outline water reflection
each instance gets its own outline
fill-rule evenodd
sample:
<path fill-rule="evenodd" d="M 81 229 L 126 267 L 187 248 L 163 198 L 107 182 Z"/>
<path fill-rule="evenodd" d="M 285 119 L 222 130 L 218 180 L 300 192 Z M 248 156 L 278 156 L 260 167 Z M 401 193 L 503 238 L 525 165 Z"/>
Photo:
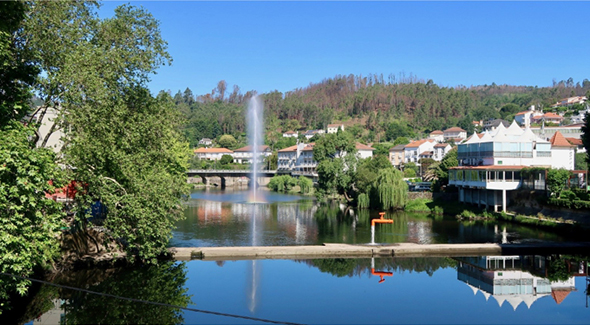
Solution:
<path fill-rule="evenodd" d="M 156 266 L 147 266 L 128 269 L 100 269 L 61 273 L 47 280 L 59 286 L 57 287 L 45 284 L 34 287 L 26 299 L 25 308 L 21 314 L 7 313 L 0 314 L 0 324 L 24 323 L 33 320 L 33 323 L 46 324 L 64 323 L 69 324 L 117 324 L 138 323 L 161 324 L 184 324 L 184 319 L 182 309 L 192 302 L 185 286 L 187 273 L 185 263 L 163 262 Z M 86 289 L 95 293 L 69 289 L 62 286 Z M 156 303 L 161 305 L 142 303 L 141 301 Z M 18 298 L 15 302 L 22 303 Z M 115 298 L 123 297 L 128 299 Z"/>
<path fill-rule="evenodd" d="M 558 256 L 534 256 L 491 256 L 459 258 L 458 271 L 458 279 L 466 283 L 473 291 L 474 296 L 481 292 L 487 302 L 492 296 L 501 308 L 506 301 L 516 310 L 522 302 L 530 309 L 532 304 L 539 299 L 550 295 L 558 305 L 572 292 L 576 290 L 575 283 L 575 277 L 587 277 L 587 261 L 574 258 L 562 258 Z"/>
<path fill-rule="evenodd" d="M 337 204 L 319 204 L 309 199 L 305 199 L 299 196 L 271 193 L 265 193 L 268 204 L 257 204 L 256 220 L 259 231 L 258 244 L 264 246 L 303 245 L 333 243 L 366 244 L 371 242 L 370 219 L 378 218 L 378 211 L 348 209 Z M 452 217 L 432 216 L 426 214 L 398 212 L 388 212 L 384 218 L 395 220 L 393 224 L 383 224 L 377 226 L 375 237 L 376 243 L 395 243 L 406 242 L 422 244 L 441 243 L 478 243 L 482 242 L 515 243 L 537 241 L 563 241 L 564 237 L 559 234 L 539 229 L 502 222 L 460 222 Z M 178 222 L 169 246 L 251 246 L 251 204 L 246 203 L 248 191 L 210 191 L 194 193 L 185 210 L 186 219 Z"/>

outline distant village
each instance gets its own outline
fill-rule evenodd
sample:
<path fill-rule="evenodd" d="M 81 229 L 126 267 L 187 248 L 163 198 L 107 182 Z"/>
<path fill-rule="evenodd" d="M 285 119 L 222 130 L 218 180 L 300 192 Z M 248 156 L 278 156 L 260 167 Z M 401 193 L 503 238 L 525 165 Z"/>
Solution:
<path fill-rule="evenodd" d="M 552 112 L 544 113 L 531 106 L 529 110 L 517 113 L 512 122 L 500 119 L 473 122 L 479 133 L 468 134 L 463 128 L 453 127 L 443 130 L 433 130 L 425 139 L 413 139 L 407 144 L 396 145 L 389 150 L 389 159 L 393 166 L 401 170 L 410 162 L 420 166 L 422 159 L 432 159 L 440 162 L 453 147 L 459 146 L 460 165 L 504 165 L 513 164 L 525 166 L 541 165 L 574 170 L 574 153 L 586 152 L 581 141 L 583 119 L 586 113 L 590 112 L 586 97 L 579 96 L 564 99 L 553 106 L 567 108 L 575 104 L 586 104 L 586 109 L 569 116 L 570 124 L 564 125 L 564 115 L 568 112 L 565 108 L 558 114 Z M 298 173 L 305 175 L 314 176 L 317 163 L 313 158 L 313 150 L 314 142 L 308 142 L 315 136 L 345 130 L 345 124 L 329 124 L 326 129 L 300 131 L 288 130 L 283 133 L 282 137 L 299 139 L 297 144 L 277 151 L 278 157 L 277 170 Z M 252 163 L 254 151 L 250 145 L 233 150 L 215 147 L 211 139 L 204 138 L 199 141 L 200 147 L 194 150 L 196 158 L 207 160 L 220 160 L 223 155 L 230 155 L 235 163 Z M 525 147 L 514 143 L 528 143 L 529 153 L 550 146 L 549 152 L 556 154 L 542 153 L 550 156 L 542 160 L 535 159 L 523 160 L 520 153 Z M 357 142 L 356 147 L 359 158 L 368 158 L 373 156 L 374 149 L 372 143 L 364 144 Z M 261 159 L 268 157 L 273 153 L 269 146 L 263 145 L 258 150 Z M 483 143 L 493 143 L 489 152 L 479 152 L 474 145 Z M 487 156 L 498 158 L 505 158 L 519 157 L 518 161 L 503 159 L 483 159 Z M 521 133 L 528 136 L 518 138 L 513 137 Z M 506 150 L 500 143 L 506 143 Z M 502 150 L 493 150 L 502 146 Z M 467 155 L 464 150 L 469 150 Z"/>

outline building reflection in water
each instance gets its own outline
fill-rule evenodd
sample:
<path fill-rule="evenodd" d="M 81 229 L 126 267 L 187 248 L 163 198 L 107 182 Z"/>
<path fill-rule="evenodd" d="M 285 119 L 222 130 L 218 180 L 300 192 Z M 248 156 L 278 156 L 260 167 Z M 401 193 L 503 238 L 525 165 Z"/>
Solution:
<path fill-rule="evenodd" d="M 315 242 L 318 234 L 318 227 L 314 216 L 317 210 L 317 206 L 313 205 L 308 207 L 303 207 L 299 204 L 285 204 L 277 206 L 277 224 L 286 231 L 286 235 L 290 238 L 294 238 L 296 244 L 304 244 L 308 242 Z"/>
<path fill-rule="evenodd" d="M 570 276 L 565 280 L 558 280 L 552 281 L 548 279 L 551 257 L 532 255 L 530 256 L 489 256 L 457 258 L 458 262 L 458 279 L 468 285 L 473 291 L 474 295 L 481 291 L 487 302 L 491 296 L 495 299 L 500 307 L 507 301 L 515 311 L 519 305 L 523 303 L 529 308 L 537 300 L 544 297 L 551 296 L 558 305 L 568 296 L 570 292 L 575 291 L 575 276 L 587 276 L 587 267 L 585 262 L 567 262 L 568 273 Z"/>

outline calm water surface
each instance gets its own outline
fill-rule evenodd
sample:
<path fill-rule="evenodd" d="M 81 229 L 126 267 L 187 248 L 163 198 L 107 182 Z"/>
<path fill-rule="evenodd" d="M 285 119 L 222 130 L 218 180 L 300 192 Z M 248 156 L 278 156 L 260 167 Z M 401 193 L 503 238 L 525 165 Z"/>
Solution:
<path fill-rule="evenodd" d="M 486 323 L 555 324 L 588 323 L 588 256 L 554 255 L 550 256 L 497 256 L 462 258 L 402 258 L 169 262 L 157 266 L 126 269 L 90 270 L 60 274 L 48 280 L 55 284 L 90 290 L 85 292 L 46 285 L 35 285 L 29 297 L 11 302 L 16 308 L 0 316 L 0 323 L 95 323 L 222 324 L 262 323 L 254 320 L 230 316 L 252 317 L 275 321 L 309 324 L 444 323 Z M 187 218 L 179 223 L 169 246 L 291 245 L 297 245 L 341 242 L 362 244 L 370 242 L 370 219 L 378 216 L 372 212 L 347 210 L 336 205 L 318 205 L 312 200 L 297 196 L 265 193 L 265 204 L 250 204 L 248 192 L 201 191 L 193 193 L 185 212 Z M 564 241 L 561 235 L 506 223 L 461 223 L 453 219 L 417 214 L 396 213 L 387 215 L 395 224 L 378 226 L 376 243 L 410 242 L 419 243 Z M 211 311 L 227 315 L 206 314 L 201 311 Z M 155 302 L 166 305 L 152 305 L 144 302 Z"/>
<path fill-rule="evenodd" d="M 580 323 L 587 324 L 590 310 L 587 306 L 586 286 L 587 261 L 576 257 L 567 258 L 535 256 L 490 257 L 472 258 L 408 258 L 362 259 L 278 260 L 237 261 L 216 262 L 212 261 L 198 261 L 170 263 L 154 267 L 126 270 L 94 272 L 88 271 L 65 275 L 52 281 L 97 292 L 137 299 L 133 301 L 46 286 L 37 289 L 40 293 L 30 308 L 53 303 L 53 310 L 45 311 L 38 321 L 48 323 L 51 317 L 69 324 L 90 323 L 227 324 L 261 324 L 256 321 L 232 317 L 228 315 L 260 318 L 275 321 L 309 324 L 443 323 L 564 324 Z M 149 301 L 227 314 L 222 316 L 170 307 L 144 304 L 140 300 Z M 565 273 L 556 272 L 566 265 L 568 269 Z M 547 278 L 561 276 L 557 281 Z M 36 318 L 38 314 L 28 311 Z"/>
<path fill-rule="evenodd" d="M 364 244 L 371 242 L 370 220 L 378 217 L 378 212 L 374 211 L 346 209 L 337 205 L 320 205 L 309 198 L 267 192 L 263 194 L 267 204 L 248 204 L 249 191 L 227 191 L 211 190 L 196 192 L 192 194 L 185 211 L 186 219 L 178 223 L 169 246 L 176 247 L 215 246 L 251 246 L 253 235 L 257 236 L 257 245 L 273 246 L 288 245 L 302 245 L 332 243 L 343 243 Z M 426 214 L 397 212 L 389 213 L 385 217 L 395 220 L 393 224 L 377 225 L 375 241 L 379 243 L 393 243 L 406 242 L 427 244 L 432 243 L 450 243 L 507 242 L 514 243 L 536 241 L 565 241 L 562 236 L 549 232 L 509 223 L 459 222 L 452 217 L 433 217 Z"/>

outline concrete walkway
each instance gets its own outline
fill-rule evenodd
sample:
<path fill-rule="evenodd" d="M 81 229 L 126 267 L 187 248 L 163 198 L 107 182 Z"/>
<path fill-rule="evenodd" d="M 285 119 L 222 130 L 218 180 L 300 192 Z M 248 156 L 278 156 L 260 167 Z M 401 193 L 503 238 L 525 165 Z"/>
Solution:
<path fill-rule="evenodd" d="M 253 246 L 231 247 L 175 247 L 169 249 L 176 260 L 189 260 L 193 259 L 214 260 L 240 260 L 263 259 L 305 259 L 328 258 L 356 258 L 387 257 L 452 256 L 516 255 L 565 253 L 572 254 L 590 254 L 590 243 L 551 243 L 529 244 L 493 244 L 489 243 L 467 244 L 434 244 L 424 245 L 408 243 L 385 245 L 365 245 L 333 244 L 298 246 Z"/>

